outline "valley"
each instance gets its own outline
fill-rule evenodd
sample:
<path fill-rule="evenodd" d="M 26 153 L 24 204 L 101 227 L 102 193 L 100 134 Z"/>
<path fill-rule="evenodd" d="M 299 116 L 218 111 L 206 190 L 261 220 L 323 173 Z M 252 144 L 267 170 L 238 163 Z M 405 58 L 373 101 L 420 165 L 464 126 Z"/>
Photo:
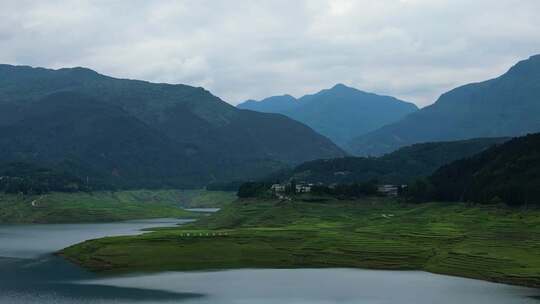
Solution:
<path fill-rule="evenodd" d="M 114 1 L 0 0 L 0 304 L 513 304 L 540 304 L 540 35 L 540 0 L 457 1 L 397 0 L 198 1 L 178 0 Z"/>

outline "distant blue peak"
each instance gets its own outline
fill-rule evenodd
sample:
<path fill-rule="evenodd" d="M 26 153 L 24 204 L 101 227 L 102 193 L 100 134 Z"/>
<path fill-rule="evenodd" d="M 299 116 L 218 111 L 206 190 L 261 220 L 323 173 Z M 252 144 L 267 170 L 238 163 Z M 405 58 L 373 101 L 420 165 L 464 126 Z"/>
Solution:
<path fill-rule="evenodd" d="M 538 54 L 530 56 L 529 60 L 540 60 L 540 54 Z"/>
<path fill-rule="evenodd" d="M 350 86 L 348 86 L 342 83 L 339 83 L 335 85 L 331 88 L 327 90 L 332 91 L 347 91 L 364 92 L 362 91 Z"/>
<path fill-rule="evenodd" d="M 506 74 L 509 75 L 518 75 L 529 76 L 533 74 L 537 76 L 540 72 L 540 54 L 536 55 L 531 56 L 527 59 L 520 61 L 512 67 L 510 69 Z"/>
<path fill-rule="evenodd" d="M 283 101 L 287 100 L 288 101 L 293 101 L 297 99 L 288 94 L 284 94 L 286 95 L 279 95 L 268 97 L 264 99 L 260 100 L 261 101 L 277 101 L 275 100 Z"/>
<path fill-rule="evenodd" d="M 78 67 L 66 68 L 62 68 L 57 71 L 68 71 L 81 73 L 98 74 L 97 72 L 91 69 L 83 67 L 77 66 Z"/>
<path fill-rule="evenodd" d="M 332 89 L 337 89 L 350 88 L 342 83 L 338 83 L 331 88 Z"/>

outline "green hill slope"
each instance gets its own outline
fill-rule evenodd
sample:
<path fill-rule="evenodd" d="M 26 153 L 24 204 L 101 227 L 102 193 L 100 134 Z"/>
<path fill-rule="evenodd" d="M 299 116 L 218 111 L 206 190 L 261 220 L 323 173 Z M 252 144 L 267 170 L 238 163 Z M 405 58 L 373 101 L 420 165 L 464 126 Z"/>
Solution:
<path fill-rule="evenodd" d="M 59 167 L 82 178 L 90 177 L 122 187 L 197 187 L 210 182 L 252 178 L 265 175 L 283 166 L 319 158 L 343 156 L 344 152 L 327 139 L 306 126 L 281 115 L 260 113 L 236 109 L 203 89 L 182 85 L 158 84 L 134 80 L 116 79 L 82 68 L 53 70 L 20 66 L 0 65 L 0 156 L 3 162 L 23 161 L 51 167 Z"/>
<path fill-rule="evenodd" d="M 418 144 L 403 148 L 382 157 L 350 157 L 312 161 L 304 163 L 296 167 L 287 177 L 295 179 L 299 181 L 320 182 L 327 184 L 336 183 L 344 183 L 363 182 L 375 179 L 381 183 L 404 184 L 416 178 L 429 175 L 441 166 L 462 158 L 471 156 L 487 149 L 493 145 L 499 144 L 507 140 L 506 138 L 483 138 L 461 141 Z"/>
<path fill-rule="evenodd" d="M 432 196 L 439 200 L 455 201 L 490 202 L 503 202 L 513 205 L 540 205 L 540 133 L 513 139 L 502 145 L 494 147 L 484 152 L 469 158 L 456 161 L 440 168 L 428 179 L 432 186 Z"/>

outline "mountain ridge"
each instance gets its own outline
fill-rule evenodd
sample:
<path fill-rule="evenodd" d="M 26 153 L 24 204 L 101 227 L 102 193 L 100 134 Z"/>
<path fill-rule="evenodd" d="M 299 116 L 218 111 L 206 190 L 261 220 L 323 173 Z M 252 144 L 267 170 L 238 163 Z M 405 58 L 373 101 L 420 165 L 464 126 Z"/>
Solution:
<path fill-rule="evenodd" d="M 491 148 L 471 157 L 458 160 L 441 167 L 425 180 L 419 180 L 409 186 L 408 196 L 418 200 L 462 201 L 478 203 L 504 203 L 515 206 L 528 205 L 537 205 L 540 192 L 540 145 L 540 132 L 511 139 L 505 143 Z"/>
<path fill-rule="evenodd" d="M 518 136 L 533 132 L 540 131 L 540 122 L 537 118 L 540 113 L 540 55 L 535 55 L 516 64 L 501 76 L 481 82 L 467 84 L 453 89 L 441 95 L 435 103 L 405 117 L 399 121 L 382 127 L 377 130 L 353 139 L 351 143 L 352 151 L 359 155 L 381 155 L 395 150 L 400 147 L 416 143 L 438 141 L 458 140 L 479 137 L 495 137 Z"/>
<path fill-rule="evenodd" d="M 378 183 L 399 184 L 406 184 L 417 178 L 428 176 L 442 166 L 456 160 L 475 155 L 492 147 L 506 142 L 510 138 L 479 138 L 459 141 L 415 144 L 411 146 L 403 147 L 389 154 L 379 157 L 349 157 L 309 161 L 297 166 L 289 172 L 283 172 L 281 176 L 276 176 L 275 179 L 282 179 L 313 183 L 334 184 L 346 184 L 366 182 L 376 179 Z M 270 176 L 269 181 L 275 176 Z"/>
<path fill-rule="evenodd" d="M 170 180 L 182 179 L 188 183 L 191 176 L 198 186 L 214 181 L 243 178 L 247 179 L 265 174 L 282 166 L 298 163 L 310 159 L 344 156 L 344 152 L 327 139 L 306 126 L 284 116 L 239 110 L 204 89 L 185 85 L 157 84 L 143 81 L 113 78 L 85 68 L 66 68 L 55 70 L 22 66 L 0 65 L 0 133 L 4 133 L 2 154 L 5 162 L 24 160 L 62 165 L 62 160 L 72 159 L 64 151 L 71 151 L 70 142 L 84 135 L 98 143 L 97 148 L 83 145 L 87 150 L 74 150 L 78 160 L 88 158 L 93 148 L 105 153 L 126 153 L 127 161 L 132 157 L 141 161 L 131 163 L 135 168 L 141 163 L 141 173 L 134 169 L 132 177 L 148 175 L 167 184 Z M 101 158 L 92 159 L 95 165 L 91 165 L 110 181 L 112 172 L 117 172 Z M 136 130 L 129 152 L 120 145 L 105 144 L 125 139 L 131 129 Z M 100 122 L 112 130 L 124 130 L 122 134 L 116 131 L 116 138 L 101 128 Z M 16 132 L 18 139 L 7 130 L 20 130 L 33 127 L 35 132 Z M 62 128 L 63 135 L 57 139 L 48 137 L 55 132 L 55 128 Z M 77 107 L 86 107 L 90 116 L 86 117 L 78 113 Z M 164 158 L 155 169 L 147 160 Z M 56 101 L 62 103 L 63 114 L 54 111 Z M 59 157 L 49 155 L 57 148 Z M 114 162 L 121 163 L 125 160 L 118 157 Z M 143 151 L 138 156 L 130 151 Z M 79 117 L 80 121 L 73 121 L 72 117 Z M 34 114 L 36 121 L 28 120 Z M 159 147 L 153 151 L 147 147 Z M 38 121 L 44 127 L 41 131 Z M 129 177 L 124 180 L 129 185 Z M 111 117 L 112 112 L 118 115 Z"/>
<path fill-rule="evenodd" d="M 338 83 L 330 88 L 322 90 L 316 93 L 305 95 L 297 99 L 289 95 L 272 96 L 259 101 L 250 100 L 239 104 L 238 108 L 264 112 L 279 113 L 306 124 L 318 132 L 326 136 L 343 148 L 347 150 L 349 141 L 360 134 L 364 134 L 388 123 L 393 122 L 407 114 L 414 112 L 419 109 L 412 103 L 406 102 L 390 96 L 376 94 L 367 92 Z"/>

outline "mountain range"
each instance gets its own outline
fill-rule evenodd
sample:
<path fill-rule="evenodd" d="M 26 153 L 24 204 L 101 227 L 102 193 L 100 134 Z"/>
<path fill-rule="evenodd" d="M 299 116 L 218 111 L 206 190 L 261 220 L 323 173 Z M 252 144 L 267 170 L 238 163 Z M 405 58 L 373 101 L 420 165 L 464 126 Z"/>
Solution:
<path fill-rule="evenodd" d="M 263 175 L 281 167 L 309 160 L 345 156 L 344 152 L 328 139 L 302 124 L 279 114 L 270 114 L 238 109 L 226 103 L 203 88 L 112 78 L 84 68 L 47 69 L 22 66 L 0 65 L 0 158 L 4 163 L 19 161 L 62 169 L 73 175 L 125 187 L 196 187 L 215 181 L 250 178 Z"/>
<path fill-rule="evenodd" d="M 521 61 L 500 77 L 482 82 L 469 84 L 459 87 L 441 95 L 435 103 L 409 115 L 398 121 L 385 126 L 377 130 L 353 139 L 351 143 L 351 151 L 358 155 L 381 155 L 411 144 L 426 142 L 457 140 L 482 137 L 499 137 L 518 136 L 540 131 L 540 55 L 535 55 L 526 60 Z"/>
<path fill-rule="evenodd" d="M 279 113 L 306 124 L 321 134 L 329 138 L 344 149 L 348 149 L 349 143 L 352 139 L 386 125 L 397 121 L 405 116 L 418 110 L 415 105 L 389 96 L 383 96 L 358 90 L 338 83 L 332 88 L 323 90 L 315 94 L 306 95 L 298 99 L 288 95 L 270 97 L 259 101 L 249 100 L 239 104 L 237 108 L 269 113 Z"/>
<path fill-rule="evenodd" d="M 390 97 L 367 93 L 339 84 L 329 89 L 297 99 L 288 95 L 271 97 L 261 101 L 248 101 L 235 108 L 202 88 L 113 78 L 85 68 L 46 69 L 23 66 L 0 65 L 0 165 L 12 168 L 35 168 L 41 185 L 51 176 L 67 185 L 76 180 L 79 188 L 91 186 L 96 188 L 119 187 L 197 187 L 214 183 L 255 179 L 308 161 L 295 169 L 295 177 L 307 173 L 312 177 L 343 180 L 372 178 L 399 182 L 410 177 L 429 173 L 442 164 L 481 151 L 489 144 L 508 138 L 540 131 L 540 54 L 518 63 L 500 77 L 459 87 L 444 94 L 432 105 L 419 110 L 412 104 Z M 405 146 L 412 146 L 381 158 L 352 158 L 328 138 L 359 155 L 384 155 Z M 452 143 L 446 142 L 486 137 L 486 139 Z M 21 180 L 22 176 L 12 175 L 11 180 Z M 31 182 L 24 181 L 25 187 L 32 187 Z M 434 144 L 415 145 L 430 142 Z"/>

